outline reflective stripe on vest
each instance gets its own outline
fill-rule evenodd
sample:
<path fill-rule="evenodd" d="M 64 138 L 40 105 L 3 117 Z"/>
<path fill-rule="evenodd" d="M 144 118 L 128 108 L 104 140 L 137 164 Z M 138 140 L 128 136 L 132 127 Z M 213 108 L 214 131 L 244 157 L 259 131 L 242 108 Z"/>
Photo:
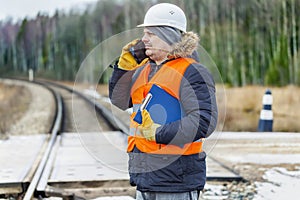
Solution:
<path fill-rule="evenodd" d="M 158 144 L 157 143 L 152 141 L 148 141 L 144 138 L 135 136 L 129 136 L 128 139 L 128 147 L 126 151 L 131 152 L 133 149 L 135 145 L 141 152 L 153 154 L 162 154 L 183 155 L 187 155 L 196 154 L 202 151 L 202 141 L 199 141 L 186 144 L 182 147 L 176 145 L 172 145 Z"/>
<path fill-rule="evenodd" d="M 189 155 L 198 153 L 202 151 L 202 140 L 186 144 L 182 147 L 174 145 L 157 144 L 157 143 L 152 141 L 148 141 L 144 138 L 136 134 L 138 124 L 132 120 L 139 106 L 148 93 L 152 85 L 155 84 L 162 88 L 171 95 L 178 99 L 180 98 L 180 87 L 181 81 L 186 70 L 189 65 L 195 62 L 192 58 L 179 58 L 174 60 L 170 61 L 162 66 L 160 70 L 154 75 L 150 81 L 148 81 L 148 77 L 151 68 L 150 63 L 145 67 L 138 76 L 131 89 L 131 96 L 133 104 L 134 111 L 131 117 L 131 122 L 130 126 L 131 132 L 130 136 L 128 138 L 128 146 L 127 151 L 131 152 L 135 146 L 141 151 L 145 153 L 158 154 L 168 154 Z"/>

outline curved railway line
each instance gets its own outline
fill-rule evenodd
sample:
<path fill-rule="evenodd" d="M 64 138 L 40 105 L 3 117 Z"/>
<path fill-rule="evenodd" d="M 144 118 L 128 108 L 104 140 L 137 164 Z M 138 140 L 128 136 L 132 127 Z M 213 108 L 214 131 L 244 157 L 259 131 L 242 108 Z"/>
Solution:
<path fill-rule="evenodd" d="M 34 165 L 36 169 L 30 169 L 30 171 L 34 171 L 31 180 L 20 183 L 14 183 L 0 184 L 1 197 L 9 196 L 11 191 L 18 191 L 18 194 L 12 194 L 12 196 L 25 199 L 31 199 L 34 197 L 44 197 L 48 195 L 58 196 L 71 199 L 77 196 L 71 192 L 67 192 L 59 189 L 47 188 L 47 183 L 52 169 L 54 152 L 61 141 L 61 133 L 69 133 L 76 136 L 76 133 L 81 132 L 85 132 L 87 133 L 100 131 L 109 132 L 121 132 L 125 135 L 127 134 L 128 128 L 119 120 L 113 117 L 107 108 L 98 103 L 93 99 L 89 98 L 83 94 L 68 87 L 53 82 L 45 81 L 36 81 L 35 83 L 41 85 L 51 91 L 55 99 L 56 107 L 53 123 L 50 127 L 49 133 L 50 135 L 41 147 L 40 153 L 36 154 L 39 158 L 35 163 L 39 163 Z M 78 119 L 73 119 L 76 112 L 73 108 L 77 106 L 80 107 L 81 114 L 77 113 Z M 89 118 L 88 120 L 84 119 L 80 119 L 80 117 Z M 18 189 L 14 189 L 15 185 Z M 73 184 L 68 184 L 69 186 Z"/>
<path fill-rule="evenodd" d="M 129 186 L 127 175 L 123 169 L 127 168 L 120 162 L 124 163 L 127 158 L 126 152 L 119 157 L 120 152 L 113 153 L 114 149 L 110 148 L 110 142 L 118 142 L 122 145 L 128 133 L 128 128 L 122 121 L 115 117 L 109 110 L 94 99 L 63 85 L 54 82 L 44 81 L 36 81 L 35 83 L 43 86 L 49 89 L 52 93 L 56 101 L 56 112 L 54 121 L 50 128 L 49 132 L 50 136 L 45 136 L 44 143 L 41 147 L 37 155 L 36 164 L 32 165 L 36 167 L 33 173 L 30 180 L 18 184 L 4 183 L 0 183 L 0 197 L 9 197 L 9 193 L 15 185 L 19 188 L 17 194 L 10 194 L 16 198 L 21 198 L 27 200 L 35 198 L 41 199 L 48 196 L 57 197 L 61 197 L 64 199 L 77 199 L 94 198 L 98 196 L 109 195 L 134 195 L 134 188 Z M 243 180 L 236 174 L 227 178 L 229 180 Z M 219 180 L 226 180 L 226 176 L 219 177 Z M 76 162 L 76 160 L 79 156 L 84 160 Z M 100 149 L 101 145 L 106 147 L 106 150 Z M 10 189 L 5 193 L 5 187 Z M 78 172 L 79 176 L 73 178 Z M 56 178 L 59 175 L 64 178 Z M 102 154 L 101 157 L 94 156 Z M 217 180 L 218 176 L 212 178 Z M 87 181 L 82 177 L 87 177 Z M 105 160 L 106 163 L 101 162 Z"/>
<path fill-rule="evenodd" d="M 45 81 L 37 81 L 36 83 L 43 85 L 51 91 L 56 100 L 56 111 L 54 123 L 50 130 L 51 136 L 47 148 L 25 194 L 24 199 L 27 200 L 31 199 L 35 196 L 43 197 L 48 196 L 57 196 L 69 199 L 81 199 L 72 192 L 67 192 L 58 188 L 48 188 L 48 181 L 53 163 L 53 154 L 51 154 L 56 148 L 54 149 L 55 143 L 60 144 L 56 141 L 62 138 L 57 139 L 59 134 L 67 132 L 71 133 L 84 132 L 99 131 L 98 128 L 102 131 L 120 131 L 125 134 L 127 134 L 128 129 L 122 122 L 112 116 L 112 115 L 105 107 L 81 93 L 63 85 L 57 83 Z M 93 116 L 93 112 L 95 112 L 97 116 L 89 120 L 74 119 L 74 113 L 73 106 L 80 106 L 81 113 L 85 113 L 86 113 L 84 117 L 89 117 Z M 88 111 L 82 112 L 82 109 L 86 109 Z M 90 123 L 85 124 L 87 120 Z M 97 127 L 98 124 L 101 127 Z M 69 187 L 73 184 L 69 184 Z"/>
<path fill-rule="evenodd" d="M 47 162 L 50 155 L 53 147 L 55 143 L 57 136 L 61 130 L 63 118 L 63 102 L 61 96 L 56 92 L 55 91 L 48 88 L 51 91 L 55 98 L 56 106 L 56 112 L 54 122 L 50 130 L 51 136 L 46 149 L 45 151 L 34 175 L 25 194 L 24 199 L 28 199 L 28 200 L 32 198 L 37 188 L 39 183 L 43 181 L 42 176 L 45 171 L 46 165 L 47 167 Z"/>

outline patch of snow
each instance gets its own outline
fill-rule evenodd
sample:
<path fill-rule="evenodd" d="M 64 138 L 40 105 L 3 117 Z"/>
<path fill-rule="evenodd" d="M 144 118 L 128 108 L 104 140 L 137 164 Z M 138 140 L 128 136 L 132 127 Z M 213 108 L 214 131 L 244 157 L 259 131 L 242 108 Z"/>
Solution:
<path fill-rule="evenodd" d="M 285 132 L 214 132 L 216 133 L 220 133 L 219 139 L 237 140 L 246 139 L 253 140 L 254 138 L 257 139 L 284 139 L 289 138 L 300 139 L 300 135 L 299 133 Z M 213 137 L 215 135 L 213 134 L 209 137 Z"/>
<path fill-rule="evenodd" d="M 249 154 L 239 155 L 241 156 L 236 155 L 232 156 L 229 155 L 225 158 L 228 160 L 235 163 L 247 163 L 266 164 L 286 164 L 284 163 L 292 164 L 296 164 L 300 163 L 300 154 L 258 154 L 252 153 L 254 154 Z"/>
<path fill-rule="evenodd" d="M 101 95 L 92 87 L 88 88 L 90 89 L 85 89 L 84 92 L 84 94 L 88 95 L 94 98 L 95 99 L 100 99 L 101 97 Z"/>
<path fill-rule="evenodd" d="M 289 171 L 284 168 L 273 168 L 269 170 L 268 170 L 263 177 L 268 182 L 256 182 L 255 184 L 257 188 L 257 193 L 254 198 L 256 200 L 271 200 L 294 199 L 298 199 L 300 195 L 300 170 L 296 171 Z"/>
<path fill-rule="evenodd" d="M 110 98 L 106 97 L 101 96 L 103 97 L 100 99 L 104 102 L 112 104 L 111 103 L 111 102 Z"/>
<path fill-rule="evenodd" d="M 100 197 L 92 200 L 133 200 L 135 199 L 129 196 L 114 196 L 112 197 Z"/>
<path fill-rule="evenodd" d="M 206 200 L 219 200 L 228 199 L 228 191 L 226 191 L 226 188 L 222 185 L 216 185 L 208 184 L 208 182 L 205 186 L 205 192 L 204 194 L 202 193 L 201 197 Z"/>

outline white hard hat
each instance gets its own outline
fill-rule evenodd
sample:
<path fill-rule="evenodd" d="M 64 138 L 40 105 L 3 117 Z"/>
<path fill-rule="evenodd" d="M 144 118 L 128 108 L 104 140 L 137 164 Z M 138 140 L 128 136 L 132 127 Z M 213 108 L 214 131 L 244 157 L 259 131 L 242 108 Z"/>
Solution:
<path fill-rule="evenodd" d="M 186 26 L 187 22 L 186 17 L 182 9 L 177 6 L 173 4 L 167 3 L 161 3 L 153 6 L 148 10 L 144 18 L 144 23 L 140 25 L 136 26 L 138 27 L 157 26 L 168 26 L 176 28 L 184 32 L 186 32 Z"/>

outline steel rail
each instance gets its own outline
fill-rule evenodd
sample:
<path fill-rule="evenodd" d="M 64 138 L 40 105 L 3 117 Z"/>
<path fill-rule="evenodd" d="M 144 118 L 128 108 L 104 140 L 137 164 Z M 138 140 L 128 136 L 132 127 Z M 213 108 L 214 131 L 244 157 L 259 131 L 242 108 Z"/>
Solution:
<path fill-rule="evenodd" d="M 73 89 L 73 88 L 68 87 L 55 82 L 44 80 L 40 83 L 45 83 L 53 85 L 57 87 L 59 87 L 77 95 L 86 100 L 91 106 L 95 107 L 96 111 L 101 114 L 108 123 L 114 130 L 123 132 L 124 134 L 129 135 L 129 127 L 122 122 L 119 118 L 114 116 L 111 111 L 104 106 L 97 102 L 93 99 L 93 100 L 89 98 L 85 95 L 78 91 Z"/>
<path fill-rule="evenodd" d="M 104 106 L 98 103 L 93 99 L 88 98 L 87 96 L 69 87 L 53 82 L 45 80 L 35 81 L 37 83 L 43 85 L 47 87 L 51 86 L 63 89 L 78 96 L 88 103 L 91 106 L 95 108 L 96 112 L 102 116 L 107 122 L 114 131 L 120 131 L 124 133 L 124 134 L 128 134 L 129 128 L 119 119 L 113 116 L 112 112 Z M 41 195 L 42 197 L 49 195 L 51 193 L 55 194 L 55 196 L 64 197 L 74 197 L 74 194 L 63 191 L 50 191 L 47 187 L 48 179 L 50 175 L 51 167 L 53 163 L 59 141 L 61 138 L 59 135 L 54 143 L 50 145 L 54 148 L 49 154 L 47 161 L 46 165 L 43 169 L 39 176 L 38 181 L 32 180 L 34 183 L 28 192 L 35 194 L 35 196 Z"/>
<path fill-rule="evenodd" d="M 47 164 L 48 159 L 56 140 L 58 133 L 59 133 L 63 117 L 63 105 L 61 96 L 56 92 L 54 92 L 57 106 L 56 117 L 54 125 L 52 129 L 51 136 L 50 140 L 47 146 L 46 150 L 38 167 L 31 182 L 30 183 L 28 188 L 23 199 L 28 200 L 32 199 L 33 196 L 37 186 L 40 180 L 44 170 Z"/>
<path fill-rule="evenodd" d="M 43 189 L 47 184 L 48 177 L 49 173 L 48 170 L 51 169 L 51 164 L 55 153 L 53 149 L 58 145 L 57 142 L 59 138 L 58 135 L 61 130 L 63 118 L 63 102 L 62 98 L 58 92 L 56 92 L 48 86 L 50 85 L 64 89 L 70 92 L 75 94 L 86 101 L 90 105 L 95 108 L 96 112 L 104 117 L 104 118 L 113 130 L 122 132 L 125 134 L 129 134 L 129 128 L 121 120 L 114 116 L 111 111 L 104 106 L 97 102 L 93 99 L 89 98 L 85 95 L 71 88 L 54 82 L 44 80 L 42 81 L 36 81 L 30 82 L 41 85 L 47 88 L 53 95 L 55 99 L 56 106 L 56 110 L 55 119 L 49 132 L 51 135 L 48 141 L 48 143 L 36 170 L 35 171 L 32 179 L 28 185 L 24 186 L 24 200 L 30 200 L 38 195 L 43 194 Z M 29 82 L 28 80 L 19 78 L 14 78 L 14 80 L 19 80 Z"/>

